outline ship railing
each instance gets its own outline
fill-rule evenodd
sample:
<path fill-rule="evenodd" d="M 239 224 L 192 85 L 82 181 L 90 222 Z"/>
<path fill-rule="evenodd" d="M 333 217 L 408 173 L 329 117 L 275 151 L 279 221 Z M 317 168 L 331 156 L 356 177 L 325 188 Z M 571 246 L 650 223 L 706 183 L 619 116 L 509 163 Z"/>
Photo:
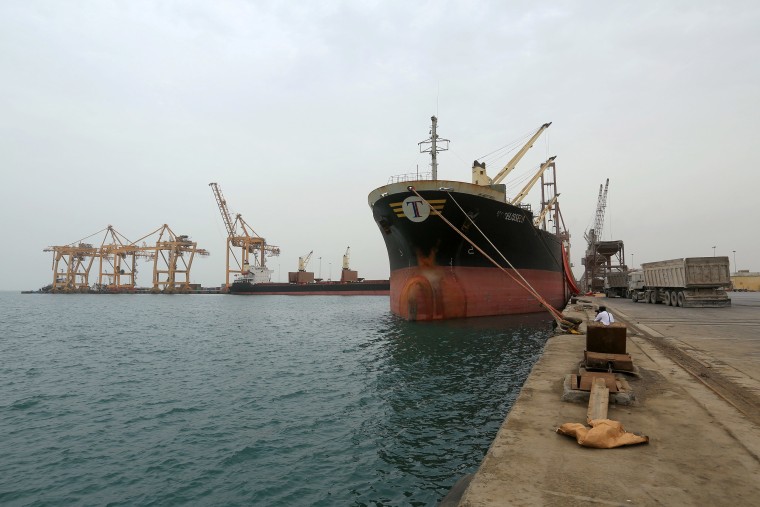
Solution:
<path fill-rule="evenodd" d="M 415 173 L 410 173 L 392 176 L 389 179 L 388 184 L 412 181 L 429 180 L 433 180 L 432 172 L 427 172 L 421 173 L 417 172 Z"/>

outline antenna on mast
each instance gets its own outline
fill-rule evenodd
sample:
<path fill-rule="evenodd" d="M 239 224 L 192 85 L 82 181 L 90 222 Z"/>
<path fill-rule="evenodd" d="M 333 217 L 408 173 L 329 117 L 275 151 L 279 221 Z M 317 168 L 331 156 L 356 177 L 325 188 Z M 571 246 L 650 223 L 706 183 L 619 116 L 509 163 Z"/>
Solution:
<path fill-rule="evenodd" d="M 436 115 L 431 117 L 432 122 L 431 131 L 430 130 L 431 137 L 426 140 L 419 143 L 420 149 L 420 153 L 431 153 L 432 180 L 437 180 L 437 153 L 443 151 L 447 151 L 450 141 L 447 139 L 439 138 L 437 134 L 437 119 Z M 445 143 L 445 147 L 438 146 L 438 143 Z M 431 144 L 427 149 L 422 147 L 427 144 Z"/>

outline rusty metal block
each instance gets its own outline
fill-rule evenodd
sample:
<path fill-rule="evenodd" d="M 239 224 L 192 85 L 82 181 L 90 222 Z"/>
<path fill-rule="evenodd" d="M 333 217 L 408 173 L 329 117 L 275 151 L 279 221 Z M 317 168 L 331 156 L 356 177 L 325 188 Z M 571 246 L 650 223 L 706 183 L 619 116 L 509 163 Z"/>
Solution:
<path fill-rule="evenodd" d="M 608 326 L 598 323 L 591 322 L 587 325 L 586 346 L 586 351 L 613 354 L 626 354 L 626 346 L 627 326 L 622 323 L 613 323 Z"/>
<path fill-rule="evenodd" d="M 613 373 L 599 372 L 587 372 L 580 376 L 579 389 L 585 391 L 590 391 L 593 385 L 593 381 L 598 378 L 602 378 L 610 392 L 618 392 L 617 382 Z"/>
<path fill-rule="evenodd" d="M 633 371 L 633 362 L 630 354 L 613 354 L 584 351 L 584 362 L 586 368 L 607 370 L 611 365 L 613 370 L 626 371 Z"/>

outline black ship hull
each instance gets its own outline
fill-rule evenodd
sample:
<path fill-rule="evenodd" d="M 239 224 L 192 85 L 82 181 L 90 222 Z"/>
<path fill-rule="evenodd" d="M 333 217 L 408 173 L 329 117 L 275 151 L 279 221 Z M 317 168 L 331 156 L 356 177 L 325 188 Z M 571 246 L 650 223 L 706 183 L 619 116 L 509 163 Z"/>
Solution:
<path fill-rule="evenodd" d="M 533 215 L 529 210 L 504 202 L 503 190 L 461 182 L 424 180 L 387 185 L 374 190 L 369 197 L 369 204 L 386 245 L 391 270 L 390 285 L 391 311 L 409 320 L 430 320 L 465 317 L 540 312 L 546 310 L 523 285 L 528 284 L 552 307 L 562 308 L 570 296 L 565 282 L 566 266 L 562 241 L 557 235 L 533 225 Z M 445 222 L 437 213 L 443 216 L 453 227 Z M 410 184 L 418 193 L 409 190 Z"/>

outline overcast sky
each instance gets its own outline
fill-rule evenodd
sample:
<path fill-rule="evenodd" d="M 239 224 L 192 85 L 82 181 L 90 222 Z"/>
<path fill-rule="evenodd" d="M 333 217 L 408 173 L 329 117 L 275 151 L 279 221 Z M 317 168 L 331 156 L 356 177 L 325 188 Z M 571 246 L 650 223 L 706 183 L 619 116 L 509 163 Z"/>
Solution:
<path fill-rule="evenodd" d="M 470 181 L 472 161 L 521 137 L 548 121 L 554 122 L 514 172 L 518 182 L 550 155 L 556 155 L 561 208 L 572 237 L 572 260 L 580 277 L 585 231 L 592 226 L 600 184 L 610 181 L 603 239 L 623 239 L 629 264 L 691 256 L 728 255 L 738 268 L 760 271 L 760 176 L 751 159 L 760 133 L 760 4 L 756 1 L 478 1 L 462 2 L 356 1 L 60 1 L 8 0 L 0 3 L 0 241 L 0 290 L 36 289 L 52 281 L 52 255 L 43 248 L 71 243 L 111 225 L 132 241 L 166 224 L 212 253 L 193 264 L 193 281 L 210 287 L 224 281 L 225 231 L 209 182 L 219 183 L 233 213 L 238 213 L 283 254 L 268 261 L 276 280 L 297 269 L 298 257 L 314 251 L 309 268 L 326 278 L 339 276 L 342 253 L 351 246 L 351 267 L 368 279 L 390 275 L 384 244 L 367 203 L 367 194 L 395 175 L 428 169 L 429 155 L 420 154 L 417 143 L 428 137 L 431 115 L 439 116 L 439 135 L 451 140 L 450 151 L 439 155 L 439 178 Z M 150 269 L 144 266 L 138 275 L 139 286 L 151 284 Z M 489 167 L 493 175 L 506 160 L 502 158 Z M 538 207 L 536 191 L 526 201 Z M 99 245 L 102 233 L 87 240 Z"/>

